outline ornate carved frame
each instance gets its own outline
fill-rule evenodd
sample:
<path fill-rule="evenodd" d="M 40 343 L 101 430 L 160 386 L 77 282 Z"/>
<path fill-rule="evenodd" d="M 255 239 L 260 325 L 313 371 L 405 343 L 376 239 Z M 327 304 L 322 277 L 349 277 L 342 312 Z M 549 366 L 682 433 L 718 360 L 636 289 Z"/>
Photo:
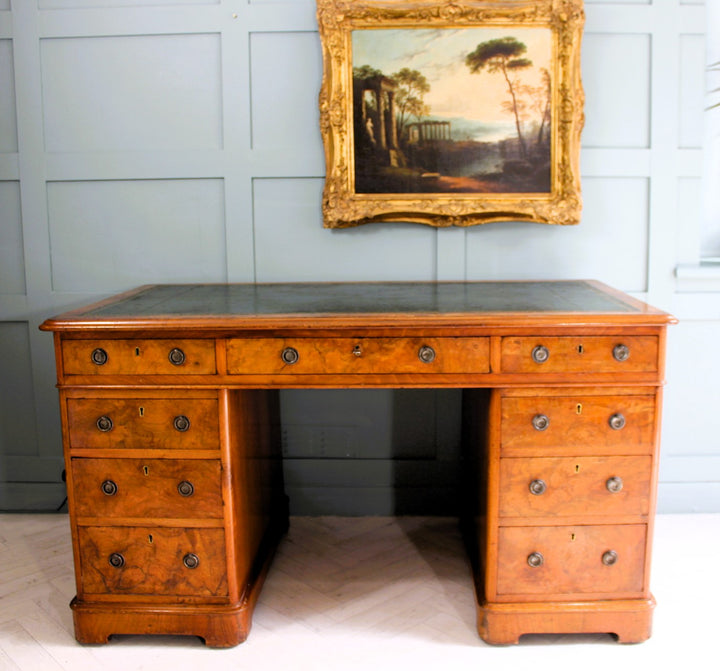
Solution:
<path fill-rule="evenodd" d="M 579 224 L 582 204 L 579 169 L 580 135 L 584 121 L 583 110 L 584 96 L 580 75 L 580 45 L 584 21 L 583 0 L 317 0 L 317 13 L 323 52 L 323 78 L 320 96 L 320 117 L 326 163 L 326 177 L 323 198 L 324 225 L 328 228 L 340 228 L 375 222 L 413 222 L 439 227 L 466 226 L 496 221 L 531 221 L 550 224 Z M 550 191 L 541 193 L 425 193 L 398 194 L 356 193 L 353 118 L 352 32 L 356 30 L 386 28 L 408 29 L 417 28 L 449 29 L 471 27 L 545 27 L 550 28 L 553 54 L 551 63 L 552 101 Z"/>

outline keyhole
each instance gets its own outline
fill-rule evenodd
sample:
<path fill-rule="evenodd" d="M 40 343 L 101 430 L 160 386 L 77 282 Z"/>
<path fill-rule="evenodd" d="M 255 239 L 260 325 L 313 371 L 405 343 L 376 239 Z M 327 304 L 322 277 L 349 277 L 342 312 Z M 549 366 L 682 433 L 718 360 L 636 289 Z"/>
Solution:
<path fill-rule="evenodd" d="M 139 410 L 139 415 L 140 417 L 144 417 L 144 407 L 140 407 Z"/>
<path fill-rule="evenodd" d="M 149 470 L 148 466 L 143 466 L 143 471 L 145 476 L 148 476 L 149 474 Z"/>
<path fill-rule="evenodd" d="M 140 349 L 141 348 L 137 347 L 135 349 L 135 355 L 138 356 L 140 355 Z"/>
<path fill-rule="evenodd" d="M 148 535 L 148 540 L 149 544 L 152 544 L 153 542 L 153 537 L 150 533 L 150 535 Z"/>
<path fill-rule="evenodd" d="M 582 404 L 580 403 L 578 403 L 576 407 L 576 414 L 578 415 L 582 414 L 583 408 Z"/>
<path fill-rule="evenodd" d="M 574 541 L 576 537 L 575 533 L 572 533 L 571 536 L 571 541 Z"/>
<path fill-rule="evenodd" d="M 575 473 L 579 473 L 580 467 L 580 466 L 576 464 L 575 467 Z"/>
<path fill-rule="evenodd" d="M 584 353 L 584 349 L 582 344 L 579 344 L 577 348 L 578 354 L 582 355 Z"/>

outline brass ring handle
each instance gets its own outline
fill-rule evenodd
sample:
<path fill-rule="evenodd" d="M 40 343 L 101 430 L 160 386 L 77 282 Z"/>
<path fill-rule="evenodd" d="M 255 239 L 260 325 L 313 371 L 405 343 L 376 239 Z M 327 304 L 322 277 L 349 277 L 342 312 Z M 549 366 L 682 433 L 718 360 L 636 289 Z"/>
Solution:
<path fill-rule="evenodd" d="M 198 567 L 199 563 L 199 558 L 196 554 L 192 553 L 187 553 L 183 558 L 183 563 L 186 568 L 190 569 L 194 569 Z"/>
<path fill-rule="evenodd" d="M 106 364 L 108 360 L 108 356 L 106 351 L 101 348 L 95 348 L 91 354 L 91 359 L 93 363 L 99 366 Z"/>
<path fill-rule="evenodd" d="M 602 563 L 607 566 L 611 566 L 615 564 L 618 560 L 618 554 L 613 550 L 609 550 L 604 552 L 602 556 Z"/>
<path fill-rule="evenodd" d="M 609 492 L 614 493 L 620 492 L 623 488 L 624 484 L 622 478 L 614 476 L 610 478 L 606 481 L 606 487 Z"/>
<path fill-rule="evenodd" d="M 546 490 L 547 486 L 545 481 L 541 479 L 536 479 L 530 482 L 529 487 L 531 494 L 538 496 L 543 494 Z"/>
<path fill-rule="evenodd" d="M 188 497 L 193 495 L 194 491 L 194 486 L 188 481 L 182 481 L 177 485 L 177 490 L 180 495 L 184 497 Z"/>
<path fill-rule="evenodd" d="M 532 424 L 535 430 L 539 431 L 543 431 L 547 429 L 549 425 L 549 418 L 543 414 L 539 414 L 534 416 L 532 420 Z"/>
<path fill-rule="evenodd" d="M 527 564 L 533 568 L 537 568 L 543 565 L 544 561 L 543 555 L 539 552 L 532 552 L 527 558 Z"/>
<path fill-rule="evenodd" d="M 186 432 L 190 427 L 190 421 L 185 415 L 179 415 L 174 418 L 173 423 L 175 429 L 180 432 Z"/>
<path fill-rule="evenodd" d="M 539 364 L 545 363 L 548 359 L 550 354 L 548 348 L 542 345 L 538 345 L 531 351 L 531 356 L 534 361 Z"/>
<path fill-rule="evenodd" d="M 108 496 L 113 496 L 117 493 L 118 489 L 116 483 L 111 480 L 105 480 L 101 485 L 101 489 L 104 494 Z"/>
<path fill-rule="evenodd" d="M 618 344 L 614 346 L 612 353 L 614 358 L 619 362 L 624 362 L 629 358 L 630 354 L 630 350 L 628 346 L 624 344 Z"/>
<path fill-rule="evenodd" d="M 109 555 L 108 560 L 111 566 L 117 568 L 121 568 L 125 565 L 125 560 L 122 554 L 118 553 L 113 553 Z"/>
<path fill-rule="evenodd" d="M 169 351 L 168 358 L 171 364 L 178 366 L 182 365 L 185 361 L 186 357 L 184 351 L 178 348 L 174 348 Z"/>
<path fill-rule="evenodd" d="M 611 429 L 616 430 L 620 430 L 624 428 L 626 421 L 624 415 L 620 413 L 615 413 L 609 418 L 608 422 Z"/>
<path fill-rule="evenodd" d="M 418 353 L 418 358 L 424 363 L 430 363 L 434 361 L 436 357 L 436 352 L 431 346 L 424 345 L 419 348 Z"/>
<path fill-rule="evenodd" d="M 295 348 L 287 347 L 282 351 L 281 356 L 282 360 L 285 364 L 292 365 L 297 363 L 299 359 L 299 353 Z"/>
<path fill-rule="evenodd" d="M 97 419 L 96 424 L 98 430 L 102 432 L 107 432 L 113 429 L 113 423 L 110 417 L 106 416 L 102 416 Z"/>

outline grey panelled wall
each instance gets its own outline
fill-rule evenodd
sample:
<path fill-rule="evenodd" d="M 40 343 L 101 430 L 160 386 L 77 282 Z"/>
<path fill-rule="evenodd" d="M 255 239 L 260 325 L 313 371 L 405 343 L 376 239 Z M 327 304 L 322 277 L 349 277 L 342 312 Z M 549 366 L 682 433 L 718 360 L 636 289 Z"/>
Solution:
<path fill-rule="evenodd" d="M 141 283 L 183 281 L 408 280 L 597 278 L 677 314 L 683 322 L 671 329 L 659 508 L 665 511 L 720 510 L 719 380 L 720 275 L 703 276 L 702 241 L 713 234 L 701 228 L 703 89 L 705 6 L 678 0 L 587 2 L 582 74 L 587 98 L 582 167 L 585 206 L 582 224 L 574 229 L 509 222 L 447 231 L 400 223 L 330 231 L 322 228 L 320 201 L 324 170 L 317 102 L 322 67 L 314 0 L 0 0 L 0 509 L 54 510 L 64 501 L 60 435 L 51 337 L 36 328 L 45 317 Z M 294 513 L 450 512 L 458 470 L 458 391 L 376 391 L 283 392 L 282 410 L 286 479 Z"/>

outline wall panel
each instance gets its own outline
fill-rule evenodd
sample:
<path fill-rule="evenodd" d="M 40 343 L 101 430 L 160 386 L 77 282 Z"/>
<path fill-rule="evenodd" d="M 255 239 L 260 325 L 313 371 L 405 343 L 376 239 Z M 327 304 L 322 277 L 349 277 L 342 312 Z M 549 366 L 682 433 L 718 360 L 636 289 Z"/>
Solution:
<path fill-rule="evenodd" d="M 225 242 L 222 180 L 152 180 L 85 182 L 55 182 L 48 184 L 48 201 L 53 287 L 58 292 L 80 292 L 86 290 L 89 281 L 96 292 L 113 292 L 137 284 L 174 281 L 221 282 L 226 280 Z"/>
<path fill-rule="evenodd" d="M 16 294 L 21 295 L 25 293 L 25 275 L 19 182 L 0 182 L 0 211 L 2 215 L 2 222 L 0 226 L 0 294 Z"/>
<path fill-rule="evenodd" d="M 154 35 L 150 36 L 107 37 L 69 39 L 43 39 L 41 45 L 45 141 L 47 152 L 215 149 L 222 147 L 219 35 Z"/>

